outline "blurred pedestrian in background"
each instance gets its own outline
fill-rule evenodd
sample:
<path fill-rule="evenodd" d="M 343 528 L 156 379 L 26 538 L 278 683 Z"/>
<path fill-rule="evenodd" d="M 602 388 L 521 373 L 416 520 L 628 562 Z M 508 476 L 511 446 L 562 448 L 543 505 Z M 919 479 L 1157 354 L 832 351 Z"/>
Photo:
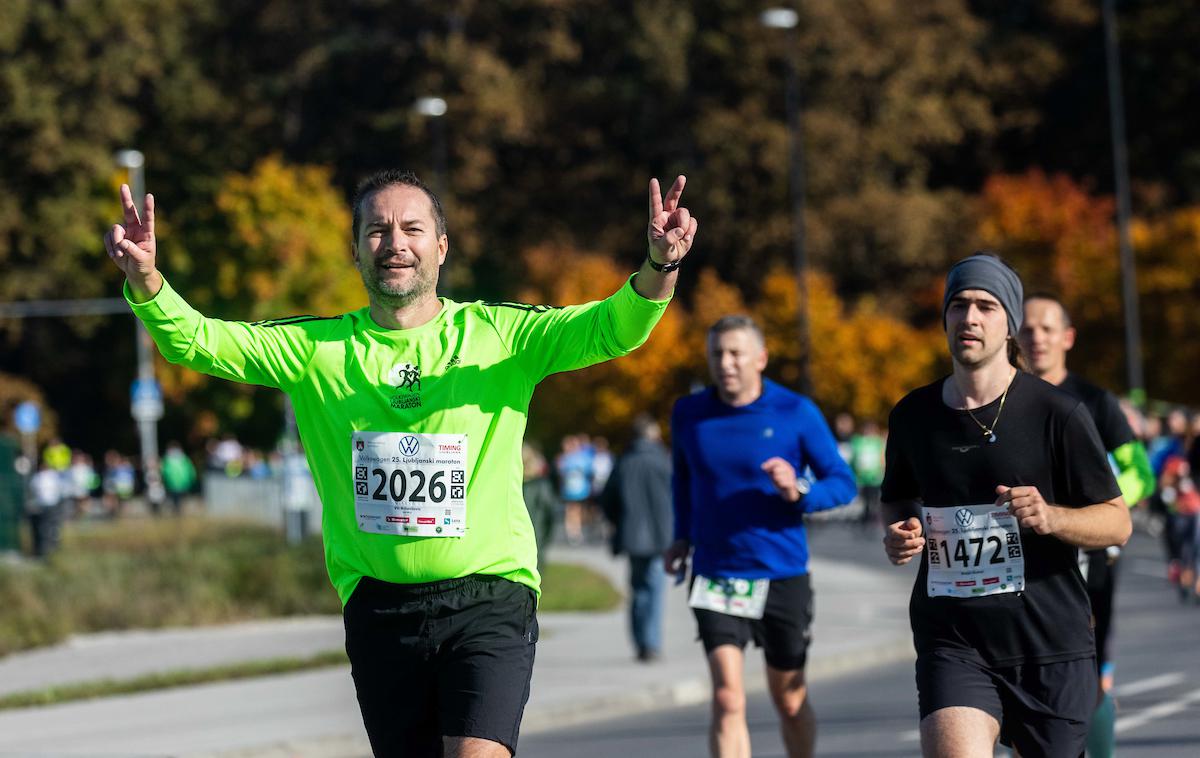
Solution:
<path fill-rule="evenodd" d="M 57 548 L 63 501 L 65 496 L 64 479 L 59 471 L 45 461 L 30 479 L 30 500 L 27 506 L 27 514 L 31 531 L 32 553 L 36 558 L 45 558 Z"/>
<path fill-rule="evenodd" d="M 672 542 L 673 526 L 670 453 L 663 444 L 661 430 L 657 422 L 649 415 L 640 415 L 633 422 L 633 440 L 608 478 L 600 499 L 604 514 L 613 527 L 612 548 L 615 555 L 628 554 L 630 577 L 630 627 L 638 661 L 651 662 L 661 657 L 662 627 L 666 582 L 662 554 Z"/>
<path fill-rule="evenodd" d="M 162 472 L 163 482 L 175 516 L 182 516 L 183 498 L 193 490 L 197 480 L 197 475 L 194 465 L 191 460 L 182 449 L 178 442 L 171 441 L 168 447 L 162 462 Z"/>
<path fill-rule="evenodd" d="M 543 455 L 531 443 L 525 442 L 522 447 L 523 479 L 522 489 L 524 501 L 532 522 L 537 546 L 537 565 L 540 572 L 545 567 L 547 550 L 552 538 L 560 504 L 555 488 L 549 476 L 548 465 Z"/>

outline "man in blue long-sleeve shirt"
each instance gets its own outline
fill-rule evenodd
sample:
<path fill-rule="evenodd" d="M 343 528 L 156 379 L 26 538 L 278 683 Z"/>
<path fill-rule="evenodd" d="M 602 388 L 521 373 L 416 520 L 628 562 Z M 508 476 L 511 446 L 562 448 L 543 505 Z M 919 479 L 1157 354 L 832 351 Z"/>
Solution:
<path fill-rule="evenodd" d="M 838 453 L 836 442 L 819 410 L 812 401 L 762 377 L 768 357 L 760 328 L 746 316 L 726 316 L 709 328 L 708 363 L 715 386 L 677 401 L 672 415 L 673 479 L 675 541 L 665 554 L 667 570 L 681 575 L 691 554 L 693 580 L 690 600 L 706 652 L 713 685 L 713 714 L 710 730 L 710 752 L 717 758 L 750 756 L 743 682 L 744 648 L 751 639 L 764 650 L 769 688 L 781 719 L 782 735 L 790 758 L 809 758 L 813 752 L 816 729 L 804 674 L 812 617 L 812 598 L 803 515 L 848 503 L 856 493 L 853 475 Z"/>

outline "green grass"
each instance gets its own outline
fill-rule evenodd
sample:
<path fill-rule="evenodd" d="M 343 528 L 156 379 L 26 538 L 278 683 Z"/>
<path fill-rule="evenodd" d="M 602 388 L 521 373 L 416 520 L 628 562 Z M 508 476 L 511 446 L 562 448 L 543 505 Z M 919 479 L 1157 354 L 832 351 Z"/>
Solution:
<path fill-rule="evenodd" d="M 316 537 L 289 547 L 277 530 L 254 524 L 198 518 L 178 519 L 129 519 L 117 522 L 67 524 L 61 547 L 49 562 L 0 567 L 0 655 L 59 642 L 72 634 L 129 629 L 193 626 L 294 615 L 340 613 L 340 604 L 328 581 L 320 539 Z M 616 608 L 622 597 L 603 576 L 581 566 L 550 564 L 544 572 L 541 611 L 598 611 Z"/>
<path fill-rule="evenodd" d="M 223 681 L 227 681 L 307 670 L 347 664 L 348 660 L 343 649 L 335 649 L 300 658 L 281 658 L 224 665 L 202 669 L 186 669 L 148 674 L 128 679 L 105 679 L 20 692 L 0 696 L 0 710 L 44 706 L 74 701 Z"/>
<path fill-rule="evenodd" d="M 618 607 L 622 599 L 620 594 L 605 577 L 586 567 L 580 565 L 550 563 L 542 571 L 542 593 L 538 612 L 573 611 L 605 611 Z"/>

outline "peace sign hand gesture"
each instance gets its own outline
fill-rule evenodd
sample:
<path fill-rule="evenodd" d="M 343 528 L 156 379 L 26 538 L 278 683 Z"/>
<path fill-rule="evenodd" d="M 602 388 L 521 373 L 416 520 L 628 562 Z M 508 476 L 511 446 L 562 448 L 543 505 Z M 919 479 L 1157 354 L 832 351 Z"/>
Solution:
<path fill-rule="evenodd" d="M 668 192 L 664 202 L 658 180 L 652 177 L 649 184 L 649 200 L 650 216 L 648 228 L 649 254 L 653 262 L 660 265 L 673 263 L 682 259 L 689 252 L 698 227 L 698 219 L 692 218 L 687 208 L 678 206 L 686 181 L 686 177 L 679 175 Z"/>
<path fill-rule="evenodd" d="M 104 238 L 104 244 L 110 258 L 126 276 L 132 293 L 138 301 L 151 299 L 161 286 L 161 277 L 156 268 L 156 241 L 154 231 L 154 195 L 146 194 L 144 201 L 144 219 L 140 218 L 128 185 L 122 183 L 120 193 L 124 216 L 124 224 L 115 224 Z"/>

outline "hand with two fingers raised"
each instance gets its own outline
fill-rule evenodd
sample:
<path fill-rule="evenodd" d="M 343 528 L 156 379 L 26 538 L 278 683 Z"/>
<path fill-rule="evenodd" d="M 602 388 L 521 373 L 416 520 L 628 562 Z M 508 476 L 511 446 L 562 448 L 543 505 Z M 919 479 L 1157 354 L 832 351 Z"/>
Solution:
<path fill-rule="evenodd" d="M 649 185 L 649 217 L 648 231 L 649 253 L 651 261 L 660 266 L 675 263 L 683 259 L 690 250 L 698 228 L 698 220 L 691 215 L 687 208 L 679 205 L 686 182 L 686 177 L 679 175 L 663 199 L 657 178 L 651 178 Z"/>
<path fill-rule="evenodd" d="M 162 286 L 162 279 L 156 267 L 157 250 L 154 228 L 154 195 L 146 194 L 144 201 L 144 217 L 140 216 L 134 202 L 129 185 L 121 184 L 120 195 L 124 218 L 124 224 L 116 224 L 104 235 L 104 245 L 111 260 L 125 274 L 135 299 L 142 301 L 151 299 Z"/>

